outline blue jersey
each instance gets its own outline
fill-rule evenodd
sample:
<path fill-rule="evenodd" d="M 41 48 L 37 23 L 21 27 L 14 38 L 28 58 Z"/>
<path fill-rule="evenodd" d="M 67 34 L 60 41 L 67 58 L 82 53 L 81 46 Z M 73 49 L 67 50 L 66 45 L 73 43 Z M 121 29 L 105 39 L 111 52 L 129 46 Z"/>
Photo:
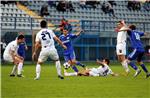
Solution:
<path fill-rule="evenodd" d="M 129 32 L 128 30 L 128 35 L 129 35 L 132 48 L 137 49 L 139 51 L 144 51 L 144 48 L 142 43 L 140 39 L 140 37 L 144 35 L 144 32 L 140 32 L 135 30 L 130 30 Z"/>
<path fill-rule="evenodd" d="M 23 57 L 25 57 L 25 43 L 21 43 L 19 46 L 18 50 L 18 54 Z"/>
<path fill-rule="evenodd" d="M 76 38 L 77 36 L 74 34 L 70 33 L 65 36 L 63 33 L 60 37 L 59 37 L 61 41 L 62 41 L 65 46 L 66 44 L 67 49 L 65 50 L 64 51 L 64 55 L 67 55 L 73 52 L 74 52 L 73 44 L 72 43 L 72 39 Z"/>

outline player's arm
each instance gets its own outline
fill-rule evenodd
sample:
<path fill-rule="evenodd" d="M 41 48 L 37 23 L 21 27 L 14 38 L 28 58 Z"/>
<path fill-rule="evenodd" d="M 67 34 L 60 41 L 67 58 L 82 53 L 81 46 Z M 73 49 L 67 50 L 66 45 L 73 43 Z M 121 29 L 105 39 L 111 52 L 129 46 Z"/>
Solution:
<path fill-rule="evenodd" d="M 96 62 L 101 65 L 104 66 L 104 63 L 97 59 Z"/>
<path fill-rule="evenodd" d="M 75 34 L 76 36 L 80 36 L 78 35 L 82 34 L 80 33 L 84 31 L 80 28 L 76 29 L 78 30 Z"/>
<path fill-rule="evenodd" d="M 38 41 L 35 42 L 34 51 L 32 55 L 32 59 L 34 59 L 35 55 L 36 55 L 37 51 L 38 50 L 40 46 L 40 42 Z"/>
<path fill-rule="evenodd" d="M 10 49 L 10 53 L 12 57 L 14 62 L 15 62 L 15 55 L 16 57 L 15 51 L 11 50 Z"/>
<path fill-rule="evenodd" d="M 58 37 L 54 36 L 56 37 L 53 37 L 55 41 L 57 41 L 64 49 L 68 49 L 67 48 Z"/>
<path fill-rule="evenodd" d="M 113 72 L 110 74 L 113 76 L 118 76 L 118 74 Z"/>
<path fill-rule="evenodd" d="M 28 50 L 28 47 L 25 41 L 25 50 Z"/>

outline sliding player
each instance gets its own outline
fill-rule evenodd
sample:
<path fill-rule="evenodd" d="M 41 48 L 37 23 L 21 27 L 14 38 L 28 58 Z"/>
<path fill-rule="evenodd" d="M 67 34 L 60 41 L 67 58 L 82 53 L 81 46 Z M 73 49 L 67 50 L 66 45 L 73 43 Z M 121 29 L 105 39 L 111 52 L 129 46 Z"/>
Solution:
<path fill-rule="evenodd" d="M 118 74 L 113 73 L 109 66 L 108 66 L 110 62 L 109 59 L 103 59 L 103 61 L 101 61 L 97 60 L 97 63 L 101 65 L 97 68 L 92 68 L 84 70 L 83 71 L 70 73 L 66 72 L 66 71 L 65 69 L 64 75 L 67 76 L 106 76 L 110 75 L 114 76 L 118 76 Z"/>
<path fill-rule="evenodd" d="M 23 65 L 23 58 L 17 54 L 17 52 L 19 44 L 23 43 L 24 41 L 24 36 L 23 35 L 19 35 L 16 40 L 13 41 L 8 44 L 4 52 L 3 57 L 5 61 L 14 63 L 14 66 L 10 75 L 12 77 L 14 77 L 16 74 L 16 70 L 17 72 L 17 76 L 19 77 L 23 77 L 22 73 L 21 73 Z"/>
<path fill-rule="evenodd" d="M 56 68 L 57 70 L 58 78 L 63 79 L 64 79 L 64 78 L 61 73 L 61 66 L 58 54 L 56 48 L 55 50 L 54 40 L 58 42 L 65 50 L 66 48 L 66 47 L 56 36 L 53 32 L 52 30 L 47 29 L 47 22 L 44 20 L 42 20 L 40 24 L 42 29 L 37 33 L 35 41 L 35 49 L 33 53 L 33 54 L 32 58 L 33 57 L 35 56 L 37 51 L 40 45 L 42 48 L 40 52 L 40 55 L 39 55 L 36 67 L 36 76 L 35 80 L 38 80 L 40 78 L 41 66 L 42 63 L 47 60 L 48 56 L 49 57 L 53 60 L 55 61 Z"/>
<path fill-rule="evenodd" d="M 85 65 L 80 63 L 81 62 L 76 61 L 76 59 L 74 49 L 72 43 L 72 39 L 77 38 L 80 34 L 82 31 L 81 30 L 75 34 L 70 33 L 65 29 L 63 29 L 63 34 L 59 37 L 60 39 L 63 43 L 63 44 L 67 46 L 67 48 L 68 49 L 64 50 L 64 57 L 65 61 L 69 63 L 74 71 L 77 72 L 78 72 L 78 68 L 77 70 L 76 66 L 73 65 L 76 65 L 80 66 L 84 68 L 85 68 Z"/>

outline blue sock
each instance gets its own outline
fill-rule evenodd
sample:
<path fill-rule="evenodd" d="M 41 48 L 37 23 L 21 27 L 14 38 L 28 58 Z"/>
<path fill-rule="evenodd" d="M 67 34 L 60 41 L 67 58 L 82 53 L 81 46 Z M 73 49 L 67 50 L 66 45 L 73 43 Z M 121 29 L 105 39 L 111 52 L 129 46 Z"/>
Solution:
<path fill-rule="evenodd" d="M 81 62 L 76 62 L 76 65 L 83 67 L 85 67 L 85 65 L 80 63 Z"/>
<path fill-rule="evenodd" d="M 130 62 L 129 65 L 135 70 L 139 69 L 138 68 L 133 62 Z"/>
<path fill-rule="evenodd" d="M 76 66 L 72 66 L 72 69 L 76 72 L 78 72 L 78 70 Z"/>
<path fill-rule="evenodd" d="M 143 64 L 139 65 L 141 66 L 144 71 L 144 72 L 148 73 L 148 71 L 145 65 Z"/>

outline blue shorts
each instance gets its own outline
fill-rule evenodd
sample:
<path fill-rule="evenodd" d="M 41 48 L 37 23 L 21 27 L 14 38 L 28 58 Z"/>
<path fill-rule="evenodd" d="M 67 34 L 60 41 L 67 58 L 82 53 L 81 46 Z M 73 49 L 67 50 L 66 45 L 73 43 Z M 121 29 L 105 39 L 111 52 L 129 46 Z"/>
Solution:
<path fill-rule="evenodd" d="M 139 51 L 136 49 L 134 49 L 132 53 L 129 54 L 128 58 L 129 60 L 133 60 L 137 59 L 138 62 L 142 62 L 141 61 L 144 54 L 144 51 Z"/>
<path fill-rule="evenodd" d="M 64 55 L 64 58 L 67 63 L 69 60 L 74 60 L 76 57 L 74 51 L 72 52 L 68 53 L 70 54 Z"/>
<path fill-rule="evenodd" d="M 25 59 L 25 53 L 21 52 L 17 52 L 19 53 L 17 54 Z"/>

